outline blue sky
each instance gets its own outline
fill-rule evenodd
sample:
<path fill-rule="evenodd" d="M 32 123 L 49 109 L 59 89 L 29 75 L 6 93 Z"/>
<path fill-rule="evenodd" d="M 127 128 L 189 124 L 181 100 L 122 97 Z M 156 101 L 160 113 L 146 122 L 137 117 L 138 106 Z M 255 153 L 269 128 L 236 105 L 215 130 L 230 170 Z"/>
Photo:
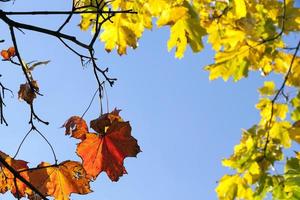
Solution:
<path fill-rule="evenodd" d="M 257 74 L 250 73 L 250 77 L 237 83 L 230 81 L 225 83 L 221 80 L 210 82 L 208 78 L 208 72 L 202 70 L 204 66 L 213 62 L 213 54 L 208 44 L 203 52 L 194 55 L 189 49 L 182 60 L 174 59 L 174 52 L 168 53 L 166 45 L 169 35 L 168 27 L 157 30 L 147 31 L 139 42 L 139 48 L 135 50 L 129 50 L 128 55 L 120 57 L 114 52 L 109 54 L 104 51 L 103 44 L 97 43 L 96 48 L 100 66 L 109 67 L 110 76 L 118 78 L 114 88 L 107 88 L 109 99 L 110 110 L 116 107 L 122 109 L 121 114 L 125 120 L 130 120 L 133 129 L 132 133 L 138 140 L 143 152 L 139 154 L 137 159 L 129 158 L 124 161 L 128 174 L 123 176 L 118 183 L 112 183 L 104 173 L 92 184 L 93 193 L 84 196 L 72 195 L 71 199 L 106 200 L 117 200 L 121 199 L 144 200 L 163 199 L 167 200 L 198 199 L 217 199 L 214 189 L 219 178 L 231 171 L 221 166 L 221 160 L 231 154 L 234 145 L 238 143 L 241 135 L 241 128 L 249 128 L 259 120 L 259 116 L 254 106 L 258 99 L 257 88 L 263 84 L 264 79 Z M 57 39 L 26 31 L 25 35 L 18 33 L 18 43 L 25 61 L 40 60 L 51 60 L 50 64 L 37 68 L 34 72 L 34 77 L 38 80 L 43 97 L 38 98 L 35 105 L 37 113 L 44 119 L 52 123 L 47 127 L 41 124 L 36 125 L 50 141 L 53 145 L 60 162 L 66 160 L 78 160 L 75 151 L 77 141 L 64 135 L 64 130 L 59 128 L 70 116 L 82 114 L 89 103 L 96 89 L 96 85 L 91 66 L 82 67 L 78 57 L 64 47 Z M 6 96 L 7 107 L 5 111 L 9 127 L 0 126 L 1 139 L 0 150 L 12 155 L 16 152 L 18 145 L 28 130 L 29 109 L 27 105 L 17 99 L 17 92 L 19 87 L 25 80 L 20 68 L 5 62 L 1 62 L 1 82 L 14 91 L 14 97 Z M 17 158 L 27 160 L 32 167 L 43 161 L 53 162 L 53 157 L 46 143 L 36 134 L 32 133 L 26 141 Z M 1 3 L 0 8 L 10 10 L 66 10 L 70 8 L 71 0 L 62 4 L 60 0 L 44 1 L 30 0 L 24 1 L 16 0 L 14 5 Z M 16 19 L 49 27 L 57 27 L 63 18 L 39 17 L 23 17 Z M 79 17 L 70 24 L 66 31 L 86 40 L 91 37 L 90 32 L 81 32 L 77 26 Z M 4 44 L 0 44 L 2 49 L 12 46 L 5 25 L 0 22 L 1 38 L 8 39 Z M 96 100 L 84 119 L 89 121 L 97 117 L 99 113 L 99 107 Z M 12 199 L 11 194 L 0 197 L 4 199 Z"/>

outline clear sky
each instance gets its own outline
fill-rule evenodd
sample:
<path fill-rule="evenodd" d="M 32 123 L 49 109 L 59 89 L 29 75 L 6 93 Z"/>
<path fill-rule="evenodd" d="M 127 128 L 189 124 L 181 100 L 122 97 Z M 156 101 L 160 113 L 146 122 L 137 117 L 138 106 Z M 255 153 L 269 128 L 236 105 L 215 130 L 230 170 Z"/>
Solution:
<path fill-rule="evenodd" d="M 109 76 L 119 78 L 113 88 L 108 88 L 109 104 L 110 110 L 116 107 L 122 109 L 121 116 L 131 122 L 133 136 L 137 138 L 143 152 L 136 158 L 126 158 L 125 164 L 128 174 L 120 178 L 119 182 L 113 184 L 104 173 L 91 185 L 94 192 L 86 196 L 72 195 L 71 199 L 104 200 L 145 200 L 162 199 L 166 200 L 199 199 L 208 200 L 217 199 L 214 189 L 219 178 L 231 171 L 221 166 L 221 160 L 232 153 L 234 145 L 239 142 L 242 128 L 248 128 L 258 121 L 259 116 L 254 106 L 258 99 L 257 88 L 262 85 L 263 79 L 259 75 L 250 73 L 250 77 L 237 83 L 230 81 L 225 83 L 221 80 L 209 82 L 207 72 L 203 70 L 204 66 L 213 62 L 213 54 L 208 44 L 203 52 L 194 55 L 189 48 L 183 60 L 174 59 L 174 52 L 168 53 L 166 45 L 169 35 L 168 27 L 159 30 L 147 31 L 139 42 L 138 50 L 128 50 L 128 55 L 120 57 L 114 52 L 109 54 L 104 51 L 103 44 L 98 42 L 96 48 L 100 66 L 110 67 Z M 36 99 L 36 112 L 44 119 L 52 123 L 47 127 L 38 123 L 38 127 L 54 146 L 59 162 L 66 160 L 79 160 L 75 153 L 77 140 L 64 136 L 64 129 L 59 128 L 70 116 L 83 114 L 96 89 L 96 83 L 91 66 L 82 67 L 78 57 L 64 47 L 57 39 L 26 31 L 24 35 L 18 31 L 18 43 L 23 57 L 26 61 L 39 60 L 51 60 L 50 64 L 37 68 L 34 72 L 34 77 L 38 80 L 43 97 Z M 9 63 L 1 62 L 1 82 L 14 91 L 14 98 L 7 95 L 5 100 L 7 105 L 5 112 L 9 125 L 0 127 L 1 140 L 0 150 L 12 155 L 16 152 L 18 145 L 28 130 L 29 109 L 27 105 L 17 99 L 17 92 L 20 84 L 25 82 L 21 69 Z M 53 158 L 47 145 L 37 134 L 32 133 L 26 141 L 17 158 L 27 160 L 32 168 L 42 161 L 53 162 Z M 0 9 L 11 10 L 68 10 L 72 1 L 53 0 L 49 1 L 27 0 L 16 0 L 14 6 L 10 3 L 0 3 Z M 19 17 L 15 19 L 48 27 L 57 27 L 63 18 L 40 17 Z M 90 32 L 81 32 L 77 26 L 80 18 L 75 18 L 66 31 L 86 40 L 91 37 Z M 96 100 L 84 119 L 89 121 L 97 117 L 100 111 Z M 1 39 L 8 39 L 9 35 L 4 24 L 0 21 Z M 8 40 L 0 45 L 1 50 L 7 48 L 13 44 Z M 6 200 L 13 199 L 10 194 L 0 197 Z"/>

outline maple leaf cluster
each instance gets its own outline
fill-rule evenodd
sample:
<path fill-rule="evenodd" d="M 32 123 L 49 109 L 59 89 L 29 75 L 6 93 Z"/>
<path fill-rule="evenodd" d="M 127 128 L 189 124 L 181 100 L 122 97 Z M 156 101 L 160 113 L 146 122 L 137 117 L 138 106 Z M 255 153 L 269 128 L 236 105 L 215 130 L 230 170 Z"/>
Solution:
<path fill-rule="evenodd" d="M 17 198 L 26 197 L 31 200 L 44 199 L 31 188 L 35 188 L 45 197 L 50 196 L 57 200 L 68 200 L 71 193 L 84 194 L 92 192 L 89 183 L 97 178 L 101 172 L 106 172 L 109 178 L 113 181 L 118 181 L 120 176 L 127 173 L 123 164 L 126 157 L 135 157 L 141 151 L 136 139 L 131 136 L 131 128 L 130 124 L 122 119 L 119 114 L 120 110 L 115 110 L 110 113 L 107 113 L 90 122 L 90 127 L 96 131 L 95 133 L 89 131 L 85 120 L 78 116 L 74 116 L 68 119 L 63 126 L 66 129 L 65 134 L 80 140 L 76 152 L 81 158 L 83 162 L 72 161 L 68 160 L 54 165 L 44 162 L 40 163 L 36 168 L 29 168 L 26 161 L 21 160 L 17 160 L 0 151 L 0 159 L 3 159 L 10 167 L 0 164 L 0 193 L 4 194 L 9 191 Z"/>

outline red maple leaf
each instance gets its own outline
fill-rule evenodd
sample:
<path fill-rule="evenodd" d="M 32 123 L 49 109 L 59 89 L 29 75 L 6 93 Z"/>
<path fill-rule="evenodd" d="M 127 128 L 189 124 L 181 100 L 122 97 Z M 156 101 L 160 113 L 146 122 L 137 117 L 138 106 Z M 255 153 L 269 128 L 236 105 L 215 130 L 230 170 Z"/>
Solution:
<path fill-rule="evenodd" d="M 77 153 L 81 158 L 83 162 L 83 166 L 87 174 L 95 178 L 104 170 L 112 181 L 118 181 L 119 177 L 127 173 L 124 164 L 124 159 L 127 157 L 135 157 L 141 151 L 136 139 L 131 136 L 131 127 L 129 122 L 124 122 L 119 115 L 119 110 L 114 110 L 113 112 L 105 114 L 96 119 L 91 121 L 91 127 L 98 133 L 86 133 L 84 137 L 77 147 Z"/>

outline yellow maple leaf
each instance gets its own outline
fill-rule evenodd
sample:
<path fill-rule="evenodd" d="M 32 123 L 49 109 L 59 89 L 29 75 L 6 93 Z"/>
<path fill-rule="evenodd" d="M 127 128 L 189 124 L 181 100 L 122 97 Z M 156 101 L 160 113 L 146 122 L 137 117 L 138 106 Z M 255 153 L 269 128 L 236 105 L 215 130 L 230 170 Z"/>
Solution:
<path fill-rule="evenodd" d="M 126 15 L 122 14 L 115 16 L 114 21 L 113 23 L 105 23 L 103 26 L 103 32 L 100 36 L 101 41 L 105 43 L 105 50 L 109 52 L 116 48 L 120 56 L 121 55 L 126 54 L 127 50 L 127 46 L 131 46 L 132 48 L 136 48 L 137 46 L 138 35 L 136 34 L 135 25 Z"/>
<path fill-rule="evenodd" d="M 187 18 L 188 9 L 185 7 L 181 6 L 179 7 L 175 7 L 167 9 L 163 11 L 162 12 L 160 16 L 157 21 L 157 26 L 160 27 L 166 25 L 173 25 L 178 21 L 183 18 Z"/>
<path fill-rule="evenodd" d="M 275 139 L 282 145 L 286 148 L 289 148 L 291 145 L 291 139 L 289 133 L 289 129 L 291 126 L 291 124 L 289 122 L 285 121 L 281 122 L 278 122 L 274 123 L 274 124 L 270 130 L 270 137 L 273 139 Z"/>
<path fill-rule="evenodd" d="M 31 182 L 38 190 L 46 196 L 51 196 L 58 200 L 69 200 L 70 193 L 86 194 L 91 192 L 89 184 L 90 180 L 86 175 L 86 173 L 82 166 L 79 162 L 71 161 L 66 161 L 56 166 L 52 166 L 48 163 L 41 163 L 38 167 L 38 169 L 32 170 L 28 172 Z M 33 195 L 30 199 L 36 199 Z"/>
<path fill-rule="evenodd" d="M 170 34 L 170 38 L 168 42 L 168 51 L 169 51 L 175 47 L 176 48 L 175 57 L 179 58 L 183 57 L 188 44 L 189 44 L 193 51 L 195 52 L 199 52 L 203 47 L 202 40 L 202 36 L 204 36 L 205 32 L 203 28 L 201 27 L 199 23 L 195 22 L 194 19 L 180 19 L 172 26 L 171 27 Z"/>
<path fill-rule="evenodd" d="M 246 5 L 244 0 L 234 0 L 234 8 L 237 19 L 239 19 L 246 16 L 247 12 Z"/>
<path fill-rule="evenodd" d="M 246 180 L 238 175 L 226 175 L 222 177 L 217 188 L 216 187 L 216 191 L 220 200 L 232 200 L 237 198 L 240 199 L 252 199 L 253 192 L 252 191 L 250 187 L 247 183 Z"/>

